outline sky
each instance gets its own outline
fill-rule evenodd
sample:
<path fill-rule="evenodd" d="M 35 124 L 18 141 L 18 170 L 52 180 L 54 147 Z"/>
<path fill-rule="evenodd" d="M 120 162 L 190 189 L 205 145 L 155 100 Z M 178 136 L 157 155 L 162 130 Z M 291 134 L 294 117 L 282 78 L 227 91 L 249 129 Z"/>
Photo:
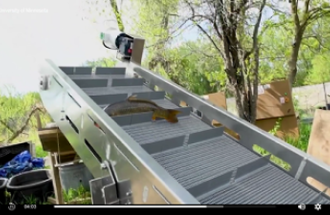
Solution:
<path fill-rule="evenodd" d="M 37 91 L 39 78 L 38 73 L 38 63 L 45 58 L 50 58 L 58 65 L 79 66 L 85 61 L 107 56 L 107 52 L 99 40 L 99 29 L 94 25 L 87 21 L 82 21 L 82 10 L 81 1 L 77 0 L 72 0 L 68 1 L 62 0 L 51 1 L 33 0 L 26 1 L 18 0 L 0 0 L 0 86 L 9 85 L 13 85 L 17 91 L 22 92 Z"/>
<path fill-rule="evenodd" d="M 0 0 L 0 89 L 4 89 L 4 86 L 13 86 L 19 93 L 24 93 L 32 91 L 38 91 L 38 84 L 39 78 L 38 67 L 41 60 L 48 58 L 52 60 L 59 66 L 79 66 L 88 60 L 94 60 L 100 58 L 109 56 L 109 52 L 103 46 L 99 39 L 99 35 L 105 20 L 101 17 L 96 18 L 96 24 L 81 18 L 86 17 L 86 5 L 85 0 Z M 196 39 L 198 34 L 196 29 L 187 31 L 181 36 L 187 40 L 192 40 Z"/>

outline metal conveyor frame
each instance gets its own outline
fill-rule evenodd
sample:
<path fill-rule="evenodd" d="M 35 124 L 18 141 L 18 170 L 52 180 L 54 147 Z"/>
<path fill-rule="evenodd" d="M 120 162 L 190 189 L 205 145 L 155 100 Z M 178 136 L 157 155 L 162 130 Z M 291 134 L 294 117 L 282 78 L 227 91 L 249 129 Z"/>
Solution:
<path fill-rule="evenodd" d="M 41 75 L 40 84 L 40 93 L 44 106 L 82 159 L 95 178 L 96 187 L 103 191 L 95 191 L 95 195 L 103 194 L 101 192 L 116 193 L 109 199 L 103 203 L 138 204 L 201 204 L 186 190 L 131 137 L 113 120 L 58 67 L 50 60 L 46 58 L 39 71 Z M 185 101 L 190 106 L 202 112 L 206 118 L 219 121 L 226 127 L 238 133 L 240 137 L 239 143 L 251 151 L 254 144 L 258 145 L 277 157 L 290 164 L 291 168 L 288 174 L 309 186 L 306 180 L 309 175 L 330 188 L 330 170 L 329 166 L 283 141 L 252 125 L 221 108 L 216 106 L 211 103 L 133 62 L 129 62 L 125 70 L 130 73 L 137 73 L 152 85 L 157 86 L 172 95 L 172 101 L 177 104 L 181 101 Z M 101 129 L 95 127 L 96 122 Z M 96 203 L 103 202 L 102 198 Z"/>

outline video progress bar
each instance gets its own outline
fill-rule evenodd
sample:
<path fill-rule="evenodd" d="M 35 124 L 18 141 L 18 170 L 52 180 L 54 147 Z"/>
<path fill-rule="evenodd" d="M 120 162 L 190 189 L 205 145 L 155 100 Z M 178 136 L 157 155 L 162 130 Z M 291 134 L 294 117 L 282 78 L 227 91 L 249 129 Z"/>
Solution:
<path fill-rule="evenodd" d="M 252 206 L 248 205 L 246 205 L 242 206 L 244 205 L 239 206 L 241 205 L 236 206 L 232 205 L 234 206 L 228 205 L 224 205 L 226 206 L 220 206 L 223 208 L 276 208 L 276 206 L 272 206 L 256 205 L 250 205 Z M 218 207 L 216 206 L 207 206 L 210 207 Z"/>

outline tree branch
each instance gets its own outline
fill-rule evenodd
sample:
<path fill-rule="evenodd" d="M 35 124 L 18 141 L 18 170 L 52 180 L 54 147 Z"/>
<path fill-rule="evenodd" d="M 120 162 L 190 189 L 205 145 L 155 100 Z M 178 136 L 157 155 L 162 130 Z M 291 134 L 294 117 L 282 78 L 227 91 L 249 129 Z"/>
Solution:
<path fill-rule="evenodd" d="M 291 12 L 293 16 L 293 20 L 296 28 L 297 30 L 300 26 L 300 21 L 299 19 L 297 6 L 298 0 L 291 0 Z"/>
<path fill-rule="evenodd" d="M 0 120 L 0 124 L 2 124 L 5 128 L 9 130 L 10 132 L 15 133 L 15 132 L 10 126 L 9 127 L 7 123 L 2 120 Z"/>
<path fill-rule="evenodd" d="M 304 3 L 303 15 L 306 16 L 308 15 L 309 9 L 310 0 L 305 0 Z M 305 20 L 307 17 L 304 17 Z"/>
<path fill-rule="evenodd" d="M 222 40 L 223 40 L 223 36 L 221 34 L 219 30 L 219 27 L 216 21 L 217 19 L 217 15 L 218 15 L 220 11 L 218 11 L 218 7 L 216 6 L 215 5 L 216 10 L 215 8 L 215 17 L 213 23 L 213 27 L 218 37 Z"/>
<path fill-rule="evenodd" d="M 305 24 L 306 26 L 308 22 L 311 22 L 320 18 L 323 16 L 330 14 L 330 7 L 325 7 L 327 8 L 317 8 L 313 11 L 315 12 L 310 12 L 308 18 L 306 20 L 306 24 Z"/>
<path fill-rule="evenodd" d="M 329 47 L 324 46 L 324 45 L 318 36 L 314 35 L 309 35 L 304 37 L 302 38 L 304 39 L 314 39 L 318 42 L 319 46 L 325 49 L 329 50 Z M 313 48 L 309 45 L 307 44 L 309 43 L 304 43 L 304 42 L 302 43 L 310 48 L 313 49 L 315 48 Z"/>
<path fill-rule="evenodd" d="M 169 16 L 180 17 L 180 15 L 176 14 L 168 13 Z"/>
<path fill-rule="evenodd" d="M 224 57 L 222 52 L 221 50 L 212 38 L 201 25 L 195 22 L 194 18 L 196 17 L 195 10 L 194 8 L 188 0 L 185 0 L 186 4 L 190 7 L 192 14 L 191 18 L 189 18 L 203 33 L 210 41 L 216 49 L 220 54 L 223 58 Z M 215 21 L 211 21 L 211 24 L 212 23 L 216 22 Z M 207 19 L 208 20 L 210 21 L 211 20 Z"/>
<path fill-rule="evenodd" d="M 284 14 L 288 16 L 291 14 L 289 13 L 285 12 L 287 11 L 282 11 L 275 7 L 279 4 L 276 3 L 276 5 L 274 5 L 270 3 L 271 4 L 265 4 L 273 11 L 279 13 Z"/>
<path fill-rule="evenodd" d="M 302 24 L 301 25 L 302 27 L 306 27 L 309 23 L 320 18 L 325 15 L 330 14 L 330 6 L 326 7 L 318 6 L 320 7 L 313 8 L 309 10 L 309 8 L 310 0 L 305 0 L 304 3 L 304 7 L 303 12 L 304 20 Z"/>
<path fill-rule="evenodd" d="M 250 51 L 256 50 L 256 49 L 258 45 L 258 34 L 261 21 L 262 16 L 262 12 L 265 6 L 266 2 L 266 0 L 263 0 L 260 7 L 258 16 L 257 21 L 254 27 L 253 36 L 252 38 L 253 42 L 252 50 Z"/>
<path fill-rule="evenodd" d="M 306 0 L 304 1 L 303 16 L 303 21 L 301 25 L 302 28 L 305 28 L 307 26 L 309 18 L 309 8 L 310 0 Z"/>
<path fill-rule="evenodd" d="M 258 91 L 257 86 L 259 82 L 259 78 L 258 80 L 259 74 L 259 53 L 258 38 L 258 34 L 262 16 L 262 13 L 266 3 L 266 0 L 263 0 L 260 6 L 259 12 L 256 24 L 255 25 L 253 33 L 253 47 L 251 52 L 255 53 L 254 54 L 254 59 L 253 78 L 254 78 L 252 82 L 253 82 L 253 92 L 250 91 L 252 91 L 251 87 L 252 87 L 249 83 L 248 87 L 249 89 L 250 99 L 257 101 L 256 100 L 258 95 Z M 254 102 L 252 102 L 252 109 L 256 109 L 256 103 Z M 249 81 L 249 76 L 247 80 Z"/>
<path fill-rule="evenodd" d="M 179 27 L 178 27 L 173 31 L 170 33 L 169 33 L 168 37 L 165 38 L 161 40 L 157 41 L 154 43 L 150 45 L 145 46 L 146 49 L 154 47 L 162 43 L 164 44 L 168 42 L 171 39 L 173 39 L 181 35 L 179 34 L 175 35 L 173 34 L 177 32 L 176 31 L 180 30 L 189 20 L 184 21 Z M 183 31 L 192 26 L 190 25 L 183 29 Z"/>
<path fill-rule="evenodd" d="M 263 35 L 269 28 L 276 27 L 284 27 L 284 29 L 286 24 L 287 26 L 288 22 L 286 21 L 282 21 L 284 22 L 279 22 L 265 23 L 263 28 L 261 30 L 259 35 Z M 275 16 L 273 15 L 268 19 L 270 20 Z"/>
<path fill-rule="evenodd" d="M 192 47 L 191 47 L 189 43 L 186 43 L 187 46 L 194 52 L 198 52 L 208 58 L 214 58 L 218 57 L 218 56 L 206 54 L 206 53 L 200 50 L 196 49 Z"/>
<path fill-rule="evenodd" d="M 28 115 L 21 128 L 16 131 L 15 131 L 12 129 L 6 126 L 7 125 L 5 124 L 7 123 L 3 124 L 3 121 L 0 122 L 0 123 L 5 125 L 7 129 L 11 131 L 13 133 L 12 135 L 6 142 L 10 143 L 11 142 L 15 139 L 22 133 L 23 133 L 26 128 L 28 125 L 31 118 L 34 114 L 36 111 L 40 111 L 43 112 L 42 108 L 37 106 L 34 106 Z"/>
<path fill-rule="evenodd" d="M 217 50 L 222 57 L 224 57 L 222 52 L 220 48 L 217 46 L 215 42 L 212 38 L 199 24 L 195 23 L 196 26 L 203 32 L 205 36 L 207 36 L 210 41 Z"/>

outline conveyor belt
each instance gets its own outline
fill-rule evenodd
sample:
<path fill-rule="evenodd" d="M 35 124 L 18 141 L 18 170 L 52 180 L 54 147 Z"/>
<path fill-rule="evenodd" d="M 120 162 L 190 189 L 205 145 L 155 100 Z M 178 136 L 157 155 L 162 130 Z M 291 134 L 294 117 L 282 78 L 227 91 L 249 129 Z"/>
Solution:
<path fill-rule="evenodd" d="M 267 159 L 270 157 L 261 157 L 223 132 L 223 128 L 215 128 L 204 122 L 192 112 L 190 107 L 181 108 L 165 98 L 165 92 L 154 91 L 144 85 L 144 79 L 131 77 L 125 74 L 125 70 L 120 68 L 97 68 L 96 72 L 91 75 L 91 68 L 85 68 L 61 67 L 62 71 L 96 103 L 99 107 L 103 108 L 107 105 L 121 100 L 132 94 L 138 95 L 138 97 L 150 99 L 163 107 L 180 109 L 182 113 L 179 117 L 179 123 L 171 124 L 163 120 L 151 121 L 150 114 L 144 114 L 127 116 L 113 117 L 114 121 L 148 153 L 156 161 L 186 190 L 202 204 L 287 204 L 314 203 L 330 204 L 329 198 L 300 180 L 272 163 Z"/>

